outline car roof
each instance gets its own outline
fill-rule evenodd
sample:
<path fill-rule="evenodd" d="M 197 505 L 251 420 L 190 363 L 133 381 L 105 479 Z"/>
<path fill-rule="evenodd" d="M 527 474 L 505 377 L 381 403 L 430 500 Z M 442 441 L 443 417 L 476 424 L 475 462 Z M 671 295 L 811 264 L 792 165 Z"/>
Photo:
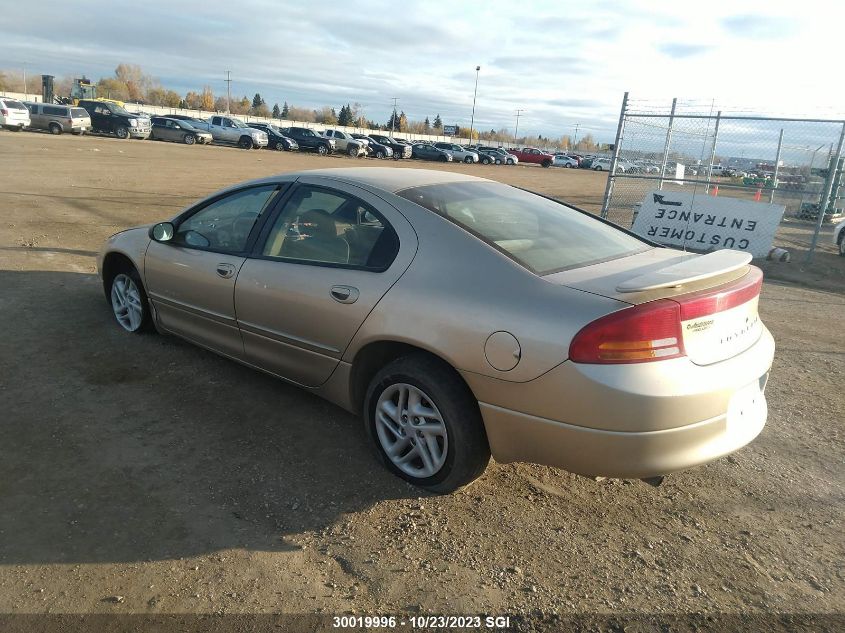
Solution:
<path fill-rule="evenodd" d="M 453 172 L 426 169 L 406 168 L 354 167 L 356 168 L 330 168 L 302 171 L 284 176 L 321 176 L 351 183 L 366 185 L 393 193 L 410 188 L 428 185 L 461 182 L 491 182 L 487 179 Z M 274 181 L 276 177 L 271 177 L 261 180 L 270 182 Z"/>

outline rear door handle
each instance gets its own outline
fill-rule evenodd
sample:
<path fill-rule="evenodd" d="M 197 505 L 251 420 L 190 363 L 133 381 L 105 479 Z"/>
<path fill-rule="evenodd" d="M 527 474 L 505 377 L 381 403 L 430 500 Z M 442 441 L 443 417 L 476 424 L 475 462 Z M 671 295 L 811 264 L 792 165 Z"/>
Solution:
<path fill-rule="evenodd" d="M 340 303 L 350 304 L 356 302 L 359 296 L 359 290 L 355 287 L 343 285 L 336 285 L 331 288 L 331 297 L 336 301 Z"/>
<path fill-rule="evenodd" d="M 219 263 L 216 268 L 217 275 L 225 279 L 231 278 L 235 272 L 235 266 L 231 264 L 225 263 Z"/>

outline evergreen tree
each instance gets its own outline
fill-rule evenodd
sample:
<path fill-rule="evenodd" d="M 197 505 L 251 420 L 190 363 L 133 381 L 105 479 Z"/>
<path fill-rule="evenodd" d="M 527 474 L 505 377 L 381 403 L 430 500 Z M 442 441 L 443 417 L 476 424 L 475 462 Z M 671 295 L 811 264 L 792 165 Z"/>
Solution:
<path fill-rule="evenodd" d="M 442 120 L 439 114 L 437 114 L 435 118 L 433 123 L 433 127 L 436 129 L 442 129 L 443 125 Z"/>
<path fill-rule="evenodd" d="M 252 103 L 252 107 L 255 111 L 262 105 L 266 105 L 266 102 L 264 101 L 259 93 L 256 93 L 253 98 Z"/>
<path fill-rule="evenodd" d="M 273 105 L 272 113 L 272 118 L 277 119 L 281 118 L 281 112 L 278 104 L 277 103 Z"/>
<path fill-rule="evenodd" d="M 283 106 L 281 114 L 281 118 L 286 119 L 289 117 L 289 107 L 286 101 L 285 101 L 283 105 Z"/>
<path fill-rule="evenodd" d="M 429 133 L 431 129 L 431 125 L 428 117 L 426 116 L 423 127 L 424 127 L 424 131 L 425 133 Z"/>
<path fill-rule="evenodd" d="M 351 107 L 347 104 L 347 105 L 341 107 L 340 112 L 338 116 L 338 125 L 345 126 L 352 126 L 354 123 Z"/>

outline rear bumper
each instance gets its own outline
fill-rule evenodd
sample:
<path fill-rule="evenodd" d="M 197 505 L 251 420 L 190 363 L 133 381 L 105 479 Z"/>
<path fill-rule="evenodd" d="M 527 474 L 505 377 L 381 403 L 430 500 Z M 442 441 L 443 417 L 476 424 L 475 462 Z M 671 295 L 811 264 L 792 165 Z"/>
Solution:
<path fill-rule="evenodd" d="M 738 450 L 753 440 L 763 429 L 767 416 L 767 404 L 763 393 L 755 382 L 738 392 L 730 411 L 721 416 L 677 428 L 639 433 L 610 431 L 581 427 L 524 414 L 481 403 L 481 410 L 493 456 L 498 462 L 526 461 L 562 468 L 576 474 L 625 478 L 641 478 L 662 475 L 706 463 Z"/>
<path fill-rule="evenodd" d="M 733 358 L 710 366 L 697 366 L 685 359 L 628 366 L 579 366 L 568 362 L 527 383 L 494 382 L 463 372 L 465 378 L 478 399 L 493 456 L 500 462 L 524 461 L 559 467 L 578 474 L 633 478 L 660 475 L 709 462 L 737 450 L 754 439 L 766 424 L 767 410 L 764 389 L 774 352 L 774 340 L 765 328 L 756 345 Z"/>

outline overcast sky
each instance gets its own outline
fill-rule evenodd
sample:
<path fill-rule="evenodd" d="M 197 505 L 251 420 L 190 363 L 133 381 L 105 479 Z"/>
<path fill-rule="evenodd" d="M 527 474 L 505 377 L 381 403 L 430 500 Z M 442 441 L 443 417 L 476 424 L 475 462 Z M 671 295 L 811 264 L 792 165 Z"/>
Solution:
<path fill-rule="evenodd" d="M 841 74 L 843 9 L 836 2 L 727 0 L 621 1 L 415 1 L 358 0 L 342 2 L 240 0 L 235 2 L 76 0 L 5 3 L 0 24 L 0 68 L 21 68 L 26 61 L 29 74 L 104 76 L 120 62 L 137 63 L 167 86 L 182 92 L 209 84 L 216 94 L 225 94 L 225 70 L 232 70 L 232 95 L 261 93 L 267 102 L 312 107 L 360 101 L 368 118 L 387 120 L 394 96 L 412 120 L 440 114 L 445 124 L 469 125 L 476 65 L 480 65 L 475 125 L 482 129 L 513 128 L 516 108 L 523 108 L 519 132 L 555 136 L 591 132 L 599 141 L 612 141 L 623 91 L 630 90 L 632 98 L 667 103 L 675 96 L 709 109 L 712 100 L 725 109 L 833 117 L 845 114 Z"/>

